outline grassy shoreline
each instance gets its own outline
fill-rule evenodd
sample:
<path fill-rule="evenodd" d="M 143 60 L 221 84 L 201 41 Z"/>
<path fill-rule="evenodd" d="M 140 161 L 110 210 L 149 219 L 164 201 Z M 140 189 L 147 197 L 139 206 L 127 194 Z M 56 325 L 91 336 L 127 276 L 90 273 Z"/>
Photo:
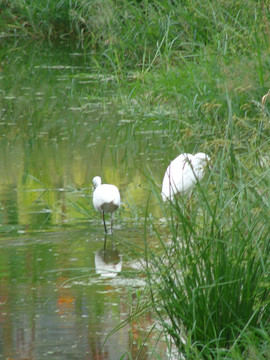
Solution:
<path fill-rule="evenodd" d="M 220 0 L 213 3 L 209 1 L 193 0 L 184 3 L 180 2 L 156 0 L 150 1 L 131 1 L 125 0 L 105 1 L 95 0 L 90 2 L 85 0 L 81 2 L 66 0 L 60 2 L 54 1 L 7 0 L 1 4 L 1 21 L 0 26 L 2 37 L 23 35 L 37 39 L 75 39 L 77 47 L 106 59 L 114 66 L 124 69 L 131 68 L 138 68 L 144 71 L 163 64 L 173 67 L 180 61 L 200 60 L 209 55 L 222 57 L 226 61 L 242 55 L 252 55 L 260 52 L 262 48 L 269 48 L 270 39 L 269 10 L 267 3 L 252 0 L 228 1 Z"/>
<path fill-rule="evenodd" d="M 269 32 L 269 4 L 265 1 L 219 1 L 215 2 L 194 0 L 185 3 L 172 1 L 78 1 L 60 1 L 5 1 L 1 6 L 0 31 L 3 39 L 15 39 L 12 50 L 16 49 L 16 38 L 24 37 L 32 41 L 71 41 L 79 51 L 86 55 L 92 68 L 99 73 L 111 75 L 111 80 L 103 83 L 97 82 L 98 90 L 110 98 L 127 114 L 136 114 L 136 122 L 127 131 L 123 143 L 130 147 L 130 140 L 135 143 L 136 133 L 160 130 L 165 135 L 162 140 L 166 154 L 178 152 L 199 150 L 209 153 L 214 160 L 214 171 L 210 174 L 208 182 L 198 189 L 192 204 L 191 223 L 186 220 L 186 204 L 177 204 L 168 210 L 161 204 L 169 229 L 164 238 L 157 224 L 153 225 L 161 244 L 159 256 L 146 247 L 147 273 L 154 307 L 159 315 L 168 338 L 187 359 L 262 359 L 266 359 L 269 354 L 269 246 L 269 200 L 270 96 L 262 103 L 262 98 L 270 89 Z M 8 67 L 8 46 L 5 51 L 1 50 L 3 71 Z M 79 73 L 73 78 L 87 80 L 92 74 Z M 176 227 L 175 217 L 182 224 L 180 229 Z M 23 121 L 26 136 L 29 127 Z M 159 193 L 152 183 L 152 192 Z M 158 273 L 161 277 L 156 278 L 153 274 Z M 116 136 L 116 144 L 120 136 Z"/>

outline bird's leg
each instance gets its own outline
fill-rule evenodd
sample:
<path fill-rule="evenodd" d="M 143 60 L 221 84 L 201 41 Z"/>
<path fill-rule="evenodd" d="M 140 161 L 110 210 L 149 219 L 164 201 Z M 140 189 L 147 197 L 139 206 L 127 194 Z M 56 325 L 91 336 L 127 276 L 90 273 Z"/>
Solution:
<path fill-rule="evenodd" d="M 107 238 L 107 234 L 105 234 L 104 243 L 104 251 L 106 251 L 106 246 Z"/>
<path fill-rule="evenodd" d="M 103 210 L 102 214 L 103 212 L 103 220 L 105 231 L 106 235 L 107 233 L 106 225 L 105 220 L 105 215 Z"/>
<path fill-rule="evenodd" d="M 113 234 L 113 212 L 111 215 L 111 234 Z"/>

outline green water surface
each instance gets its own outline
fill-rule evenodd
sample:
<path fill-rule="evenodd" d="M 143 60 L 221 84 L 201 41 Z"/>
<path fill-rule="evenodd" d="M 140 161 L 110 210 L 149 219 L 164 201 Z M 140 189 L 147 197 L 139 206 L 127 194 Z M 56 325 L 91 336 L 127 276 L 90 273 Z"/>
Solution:
<path fill-rule="evenodd" d="M 130 248 L 131 244 L 143 247 L 145 232 L 145 214 L 147 206 L 151 205 L 151 213 L 157 216 L 161 215 L 157 201 L 150 194 L 145 171 L 151 169 L 154 181 L 160 185 L 165 164 L 166 137 L 162 123 L 150 114 L 139 115 L 125 112 L 115 96 L 115 77 L 91 70 L 91 54 L 80 54 L 73 45 L 60 44 L 48 45 L 9 41 L 1 48 L 0 97 L 0 338 L 0 359 L 103 359 L 118 360 L 126 353 L 135 358 L 140 351 L 139 359 L 147 359 L 152 351 L 147 344 L 142 349 L 141 344 L 155 321 L 150 313 L 138 323 L 134 321 L 108 337 L 104 346 L 105 336 L 130 315 L 136 291 L 145 289 L 144 278 L 125 275 L 136 269 L 137 260 Z M 99 174 L 105 182 L 113 183 L 119 187 L 123 204 L 115 219 L 115 233 L 107 238 L 107 251 L 103 252 L 104 230 L 100 214 L 96 213 L 92 205 L 92 178 Z M 155 351 L 165 356 L 162 343 Z M 147 229 L 149 243 L 154 240 L 151 231 Z"/>

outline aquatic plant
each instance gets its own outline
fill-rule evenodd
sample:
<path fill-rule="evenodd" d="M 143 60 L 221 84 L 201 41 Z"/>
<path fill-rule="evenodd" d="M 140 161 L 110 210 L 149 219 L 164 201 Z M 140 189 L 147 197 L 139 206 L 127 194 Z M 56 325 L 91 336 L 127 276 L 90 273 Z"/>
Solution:
<path fill-rule="evenodd" d="M 159 254 L 149 246 L 145 240 L 146 272 L 154 306 L 165 332 L 170 347 L 185 359 L 236 359 L 247 358 L 266 359 L 269 354 L 270 301 L 269 296 L 269 253 L 270 249 L 269 234 L 269 199 L 270 165 L 268 161 L 260 163 L 254 153 L 242 153 L 226 146 L 215 154 L 214 167 L 202 183 L 198 183 L 191 199 L 191 203 L 187 203 L 185 197 L 180 197 L 173 203 L 163 205 L 158 189 L 152 182 L 152 188 L 164 209 L 167 226 L 167 232 L 161 224 L 152 224 L 159 240 Z"/>

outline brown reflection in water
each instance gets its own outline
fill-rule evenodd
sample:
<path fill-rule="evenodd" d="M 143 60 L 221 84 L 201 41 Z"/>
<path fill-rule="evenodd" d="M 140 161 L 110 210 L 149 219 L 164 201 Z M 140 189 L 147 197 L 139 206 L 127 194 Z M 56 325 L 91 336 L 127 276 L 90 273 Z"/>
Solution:
<path fill-rule="evenodd" d="M 0 350 L 2 347 L 2 354 L 5 358 L 28 359 L 84 359 L 102 359 L 118 360 L 126 352 L 130 351 L 132 358 L 136 358 L 140 351 L 139 359 L 147 359 L 147 346 L 142 349 L 137 345 L 143 341 L 141 328 L 147 329 L 152 321 L 151 317 L 146 317 L 138 322 L 134 321 L 109 337 L 103 347 L 106 335 L 126 317 L 130 310 L 130 305 L 124 290 L 116 289 L 112 286 L 100 286 L 96 289 L 89 289 L 85 292 L 82 286 L 59 287 L 55 293 L 54 286 L 49 286 L 17 285 L 11 286 L 2 280 L 0 286 L 1 297 L 0 324 Z M 70 278 L 61 277 L 57 279 L 57 284 L 61 284 Z M 95 303 L 91 303 L 91 298 L 87 292 L 95 292 L 94 297 Z M 99 292 L 104 293 L 99 300 L 95 298 L 99 296 Z M 105 305 L 100 308 L 100 303 L 104 303 Z"/>

